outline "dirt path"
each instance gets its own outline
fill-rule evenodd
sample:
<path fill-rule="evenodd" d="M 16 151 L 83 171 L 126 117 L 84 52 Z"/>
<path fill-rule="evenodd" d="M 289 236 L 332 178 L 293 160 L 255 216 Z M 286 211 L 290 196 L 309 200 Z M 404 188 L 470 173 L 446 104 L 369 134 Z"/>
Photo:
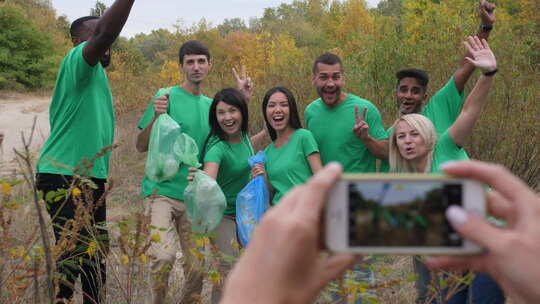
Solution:
<path fill-rule="evenodd" d="M 4 140 L 0 150 L 0 175 L 11 172 L 17 165 L 13 161 L 15 157 L 14 149 L 23 149 L 23 144 L 21 138 L 21 132 L 29 137 L 35 117 L 36 119 L 36 128 L 31 145 L 32 152 L 38 152 L 49 134 L 49 115 L 48 110 L 51 97 L 39 97 L 28 95 L 20 95 L 15 97 L 5 98 L 0 99 L 0 132 L 4 133 Z"/>

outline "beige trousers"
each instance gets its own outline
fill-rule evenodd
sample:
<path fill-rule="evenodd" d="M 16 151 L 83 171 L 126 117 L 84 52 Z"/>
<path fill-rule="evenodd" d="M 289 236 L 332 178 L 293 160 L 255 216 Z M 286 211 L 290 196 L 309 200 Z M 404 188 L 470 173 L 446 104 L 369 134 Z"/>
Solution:
<path fill-rule="evenodd" d="M 183 201 L 159 195 L 152 195 L 144 200 L 145 208 L 145 214 L 151 218 L 150 223 L 151 227 L 150 234 L 153 235 L 157 233 L 159 236 L 159 242 L 153 242 L 149 250 L 149 254 L 151 262 L 152 303 L 157 304 L 164 303 L 168 289 L 169 274 L 173 267 L 176 257 L 177 252 L 182 251 L 184 260 L 183 266 L 184 278 L 183 295 L 180 303 L 193 303 L 192 294 L 200 295 L 202 289 L 203 277 L 203 261 L 191 254 L 190 249 L 196 247 L 191 236 L 191 225 L 187 215 L 185 206 Z M 178 236 L 180 240 L 178 243 Z"/>
<path fill-rule="evenodd" d="M 236 223 L 234 217 L 226 215 L 224 215 L 221 222 L 214 231 L 216 235 L 212 240 L 213 243 L 219 251 L 219 255 L 226 255 L 236 257 L 238 256 L 239 252 L 237 245 Z M 222 284 L 232 267 L 232 262 L 229 261 L 220 256 L 219 256 L 213 266 L 218 267 L 222 277 Z M 214 304 L 218 304 L 222 293 L 223 284 L 218 285 L 213 285 L 211 303 Z"/>

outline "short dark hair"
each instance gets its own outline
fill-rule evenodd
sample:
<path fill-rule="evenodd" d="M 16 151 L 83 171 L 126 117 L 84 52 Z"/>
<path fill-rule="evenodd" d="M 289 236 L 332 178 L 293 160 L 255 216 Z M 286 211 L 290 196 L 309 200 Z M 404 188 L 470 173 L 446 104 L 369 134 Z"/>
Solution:
<path fill-rule="evenodd" d="M 179 50 L 179 62 L 182 66 L 184 58 L 187 55 L 205 55 L 209 61 L 211 57 L 209 50 L 204 44 L 199 41 L 195 40 L 191 40 L 182 44 L 182 45 Z"/>
<path fill-rule="evenodd" d="M 335 54 L 328 52 L 326 52 L 315 59 L 312 69 L 312 73 L 316 75 L 317 69 L 317 64 L 320 63 L 330 65 L 340 64 L 341 68 L 342 69 L 343 69 L 343 65 L 341 59 Z"/>
<path fill-rule="evenodd" d="M 268 105 L 270 97 L 277 92 L 283 93 L 286 97 L 288 102 L 289 108 L 289 124 L 292 128 L 297 129 L 302 128 L 302 126 L 298 111 L 296 102 L 294 96 L 290 90 L 286 88 L 281 86 L 277 86 L 267 91 L 263 99 L 262 110 L 264 119 L 270 136 L 273 142 L 277 137 L 277 133 L 275 129 L 271 126 L 268 120 L 266 113 L 266 109 Z"/>
<path fill-rule="evenodd" d="M 404 78 L 408 78 L 408 77 L 417 79 L 418 82 L 423 89 L 426 90 L 429 82 L 429 78 L 428 74 L 424 71 L 419 69 L 413 68 L 406 68 L 408 69 L 403 69 L 397 72 L 396 75 L 397 81 L 397 85 L 395 86 L 399 87 L 400 81 Z"/>
<path fill-rule="evenodd" d="M 223 102 L 234 107 L 238 108 L 242 116 L 241 133 L 246 136 L 248 132 L 248 123 L 249 115 L 246 97 L 238 89 L 232 88 L 226 88 L 217 92 L 209 109 L 209 116 L 210 133 L 205 141 L 201 155 L 203 160 L 205 153 L 209 150 L 209 146 L 217 143 L 211 139 L 216 137 L 223 141 L 227 140 L 226 134 L 221 127 L 217 118 L 217 106 L 219 102 Z"/>
<path fill-rule="evenodd" d="M 75 21 L 73 21 L 70 27 L 70 35 L 72 39 L 80 33 L 80 31 L 84 25 L 85 22 L 90 20 L 99 19 L 99 17 L 95 16 L 87 16 L 76 19 Z"/>

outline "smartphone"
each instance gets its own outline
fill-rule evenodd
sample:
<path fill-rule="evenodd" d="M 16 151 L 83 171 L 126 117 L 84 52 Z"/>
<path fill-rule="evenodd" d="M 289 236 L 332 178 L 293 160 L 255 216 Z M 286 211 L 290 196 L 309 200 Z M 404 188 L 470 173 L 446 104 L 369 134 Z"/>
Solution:
<path fill-rule="evenodd" d="M 481 247 L 463 238 L 455 232 L 446 218 L 445 211 L 450 205 L 457 205 L 481 217 L 485 217 L 485 194 L 483 185 L 473 180 L 451 178 L 438 175 L 424 174 L 345 174 L 332 190 L 325 211 L 325 239 L 328 249 L 342 252 L 404 254 L 473 254 L 482 252 Z"/>

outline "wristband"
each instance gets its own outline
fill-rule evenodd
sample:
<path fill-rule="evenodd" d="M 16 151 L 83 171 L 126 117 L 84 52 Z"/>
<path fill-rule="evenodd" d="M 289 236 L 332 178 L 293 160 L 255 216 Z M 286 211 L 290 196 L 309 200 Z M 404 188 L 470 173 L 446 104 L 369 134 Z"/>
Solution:
<path fill-rule="evenodd" d="M 496 68 L 493 70 L 488 72 L 484 72 L 483 75 L 486 76 L 492 76 L 497 73 L 498 69 Z"/>
<path fill-rule="evenodd" d="M 493 28 L 493 26 L 481 24 L 480 26 L 480 30 L 486 32 L 490 32 Z"/>

